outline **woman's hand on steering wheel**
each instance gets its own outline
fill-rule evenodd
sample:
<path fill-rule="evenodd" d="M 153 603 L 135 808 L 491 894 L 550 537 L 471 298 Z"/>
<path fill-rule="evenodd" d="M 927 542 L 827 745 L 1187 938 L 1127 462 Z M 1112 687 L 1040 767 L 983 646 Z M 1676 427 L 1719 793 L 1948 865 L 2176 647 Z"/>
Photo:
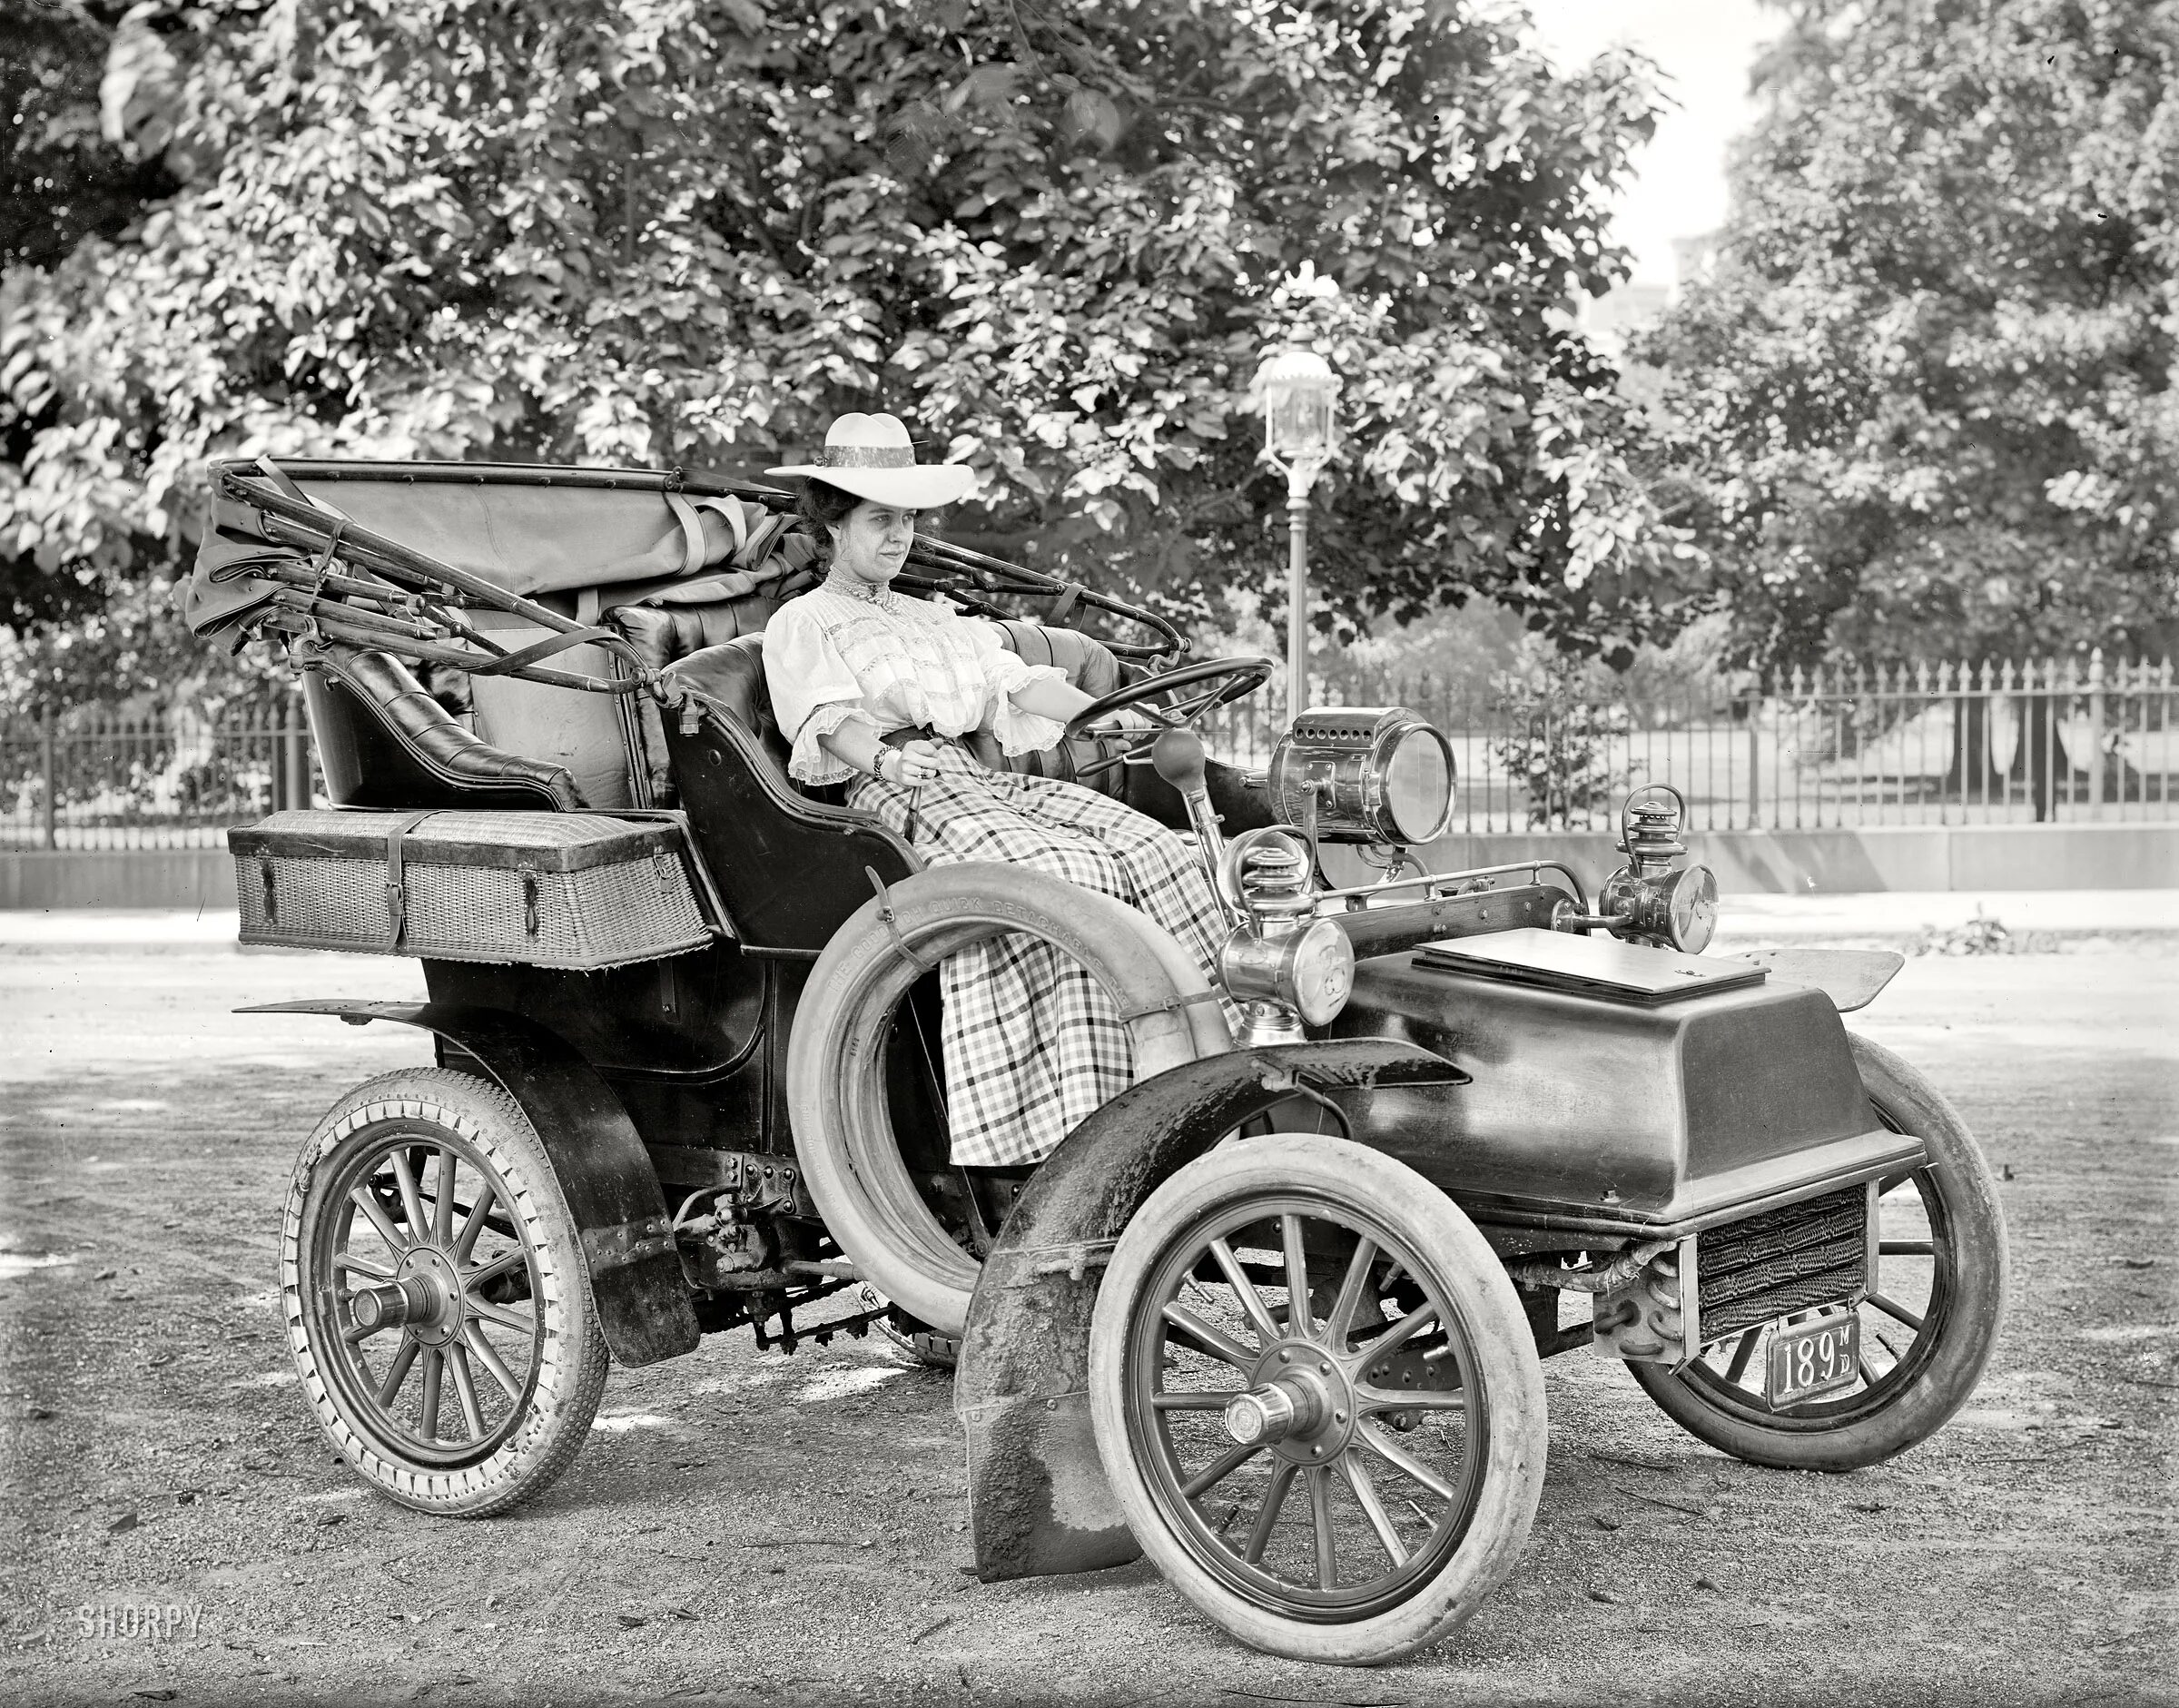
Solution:
<path fill-rule="evenodd" d="M 1077 781 L 1095 776 L 1120 763 L 1142 763 L 1162 731 L 1190 726 L 1213 709 L 1259 689 L 1276 667 L 1274 661 L 1259 657 L 1237 657 L 1203 661 L 1127 685 L 1092 702 L 1068 723 L 1065 732 L 1068 738 L 1127 743 L 1125 749 L 1076 768 Z M 1162 706 L 1149 703 L 1185 689 L 1198 690 Z M 1132 710 L 1138 718 L 1123 722 L 1118 714 Z"/>

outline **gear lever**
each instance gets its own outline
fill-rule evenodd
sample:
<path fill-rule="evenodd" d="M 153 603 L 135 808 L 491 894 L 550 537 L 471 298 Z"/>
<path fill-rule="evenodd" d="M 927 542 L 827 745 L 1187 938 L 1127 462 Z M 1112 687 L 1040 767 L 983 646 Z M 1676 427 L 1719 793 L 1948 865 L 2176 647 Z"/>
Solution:
<path fill-rule="evenodd" d="M 1151 762 L 1159 775 L 1180 794 L 1199 844 L 1207 875 L 1230 921 L 1238 924 L 1244 916 L 1234 898 L 1228 895 L 1218 881 L 1226 846 L 1208 790 L 1206 748 L 1192 727 L 1168 727 L 1158 735 L 1151 746 Z"/>

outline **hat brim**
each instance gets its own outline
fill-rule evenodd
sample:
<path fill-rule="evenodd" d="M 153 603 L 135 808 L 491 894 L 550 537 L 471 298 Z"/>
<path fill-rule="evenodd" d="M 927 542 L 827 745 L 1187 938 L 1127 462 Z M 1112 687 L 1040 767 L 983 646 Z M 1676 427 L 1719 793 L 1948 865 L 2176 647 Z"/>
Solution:
<path fill-rule="evenodd" d="M 862 499 L 895 507 L 921 509 L 952 504 L 964 496 L 973 482 L 973 470 L 962 464 L 918 465 L 893 469 L 843 468 L 815 464 L 797 464 L 766 469 L 767 475 L 815 479 Z"/>

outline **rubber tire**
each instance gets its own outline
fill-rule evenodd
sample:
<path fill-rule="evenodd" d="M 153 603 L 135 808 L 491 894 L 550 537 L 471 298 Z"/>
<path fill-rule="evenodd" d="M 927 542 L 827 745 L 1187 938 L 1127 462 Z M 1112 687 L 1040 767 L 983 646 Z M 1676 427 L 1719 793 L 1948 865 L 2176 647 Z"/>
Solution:
<path fill-rule="evenodd" d="M 826 1230 L 866 1280 L 907 1312 L 956 1339 L 963 1334 L 981 1262 L 959 1246 L 924 1200 L 902 1160 L 883 1093 L 882 1046 L 887 1020 L 922 970 L 900 953 L 903 943 L 930 962 L 1003 932 L 1020 931 L 1043 938 L 1080 963 L 1132 1020 L 1136 1080 L 1233 1047 L 1224 1012 L 1215 1002 L 1176 1003 L 1209 990 L 1201 971 L 1181 945 L 1146 915 L 1119 901 L 1029 869 L 1002 863 L 963 863 L 927 869 L 890 886 L 891 923 L 874 897 L 840 927 L 815 964 L 797 1004 L 786 1061 L 786 1094 L 797 1157 Z"/>
<path fill-rule="evenodd" d="M 1924 1365 L 1881 1411 L 1834 1427 L 1780 1428 L 1732 1416 L 1719 1409 L 1680 1376 L 1654 1364 L 1629 1363 L 1637 1382 L 1666 1414 L 1695 1437 L 1737 1458 L 1774 1468 L 1843 1473 L 1877 1464 L 1928 1439 L 1970 1398 L 1997 1345 L 2009 1283 L 2009 1255 L 1996 1182 L 1972 1135 L 1957 1111 L 1920 1072 L 1885 1048 L 1849 1032 L 1853 1057 L 1870 1101 L 1887 1124 L 1924 1140 L 1938 1199 L 1954 1225 L 1958 1274 L 1944 1331 Z"/>
<path fill-rule="evenodd" d="M 607 1374 L 608 1356 L 577 1228 L 542 1144 L 525 1112 L 501 1088 L 470 1074 L 434 1068 L 404 1070 L 374 1078 L 347 1093 L 319 1123 L 299 1155 L 286 1203 L 280 1262 L 281 1304 L 301 1389 L 332 1446 L 375 1488 L 407 1507 L 438 1515 L 473 1518 L 502 1513 L 540 1493 L 568 1466 L 587 1439 Z M 527 1420 L 488 1457 L 473 1466 L 443 1469 L 389 1459 L 351 1425 L 321 1372 L 312 1344 L 314 1318 L 303 1297 L 304 1256 L 299 1249 L 311 1195 L 337 1172 L 344 1151 L 375 1142 L 380 1129 L 394 1123 L 443 1127 L 458 1134 L 492 1161 L 529 1234 L 537 1267 L 537 1302 L 546 1328 Z"/>
<path fill-rule="evenodd" d="M 1120 1236 L 1100 1288 L 1092 1320 L 1089 1380 L 1095 1435 L 1107 1477 L 1139 1545 L 1180 1594 L 1231 1634 L 1258 1650 L 1307 1662 L 1351 1665 L 1389 1663 L 1436 1643 L 1468 1619 L 1511 1571 L 1523 1549 L 1542 1491 L 1548 1442 L 1545 1391 L 1533 1336 L 1504 1268 L 1464 1213 L 1437 1188 L 1405 1164 L 1351 1141 L 1313 1134 L 1278 1133 L 1226 1143 L 1177 1171 L 1151 1194 Z M 1139 1295 L 1170 1243 L 1208 1211 L 1247 1197 L 1288 1195 L 1299 1190 L 1377 1219 L 1437 1269 L 1447 1292 L 1474 1313 L 1466 1326 L 1476 1354 L 1488 1434 L 1481 1496 L 1469 1529 L 1439 1574 L 1393 1610 L 1345 1625 L 1288 1620 L 1240 1596 L 1208 1575 L 1170 1533 L 1132 1451 L 1124 1399 L 1125 1352 Z"/>

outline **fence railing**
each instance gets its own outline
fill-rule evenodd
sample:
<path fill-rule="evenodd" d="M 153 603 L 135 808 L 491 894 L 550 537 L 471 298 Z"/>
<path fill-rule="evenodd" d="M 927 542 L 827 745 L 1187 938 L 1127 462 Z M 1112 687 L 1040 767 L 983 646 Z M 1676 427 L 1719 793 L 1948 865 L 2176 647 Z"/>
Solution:
<path fill-rule="evenodd" d="M 1407 705 L 1448 734 L 1460 785 L 1454 830 L 1610 829 L 1618 799 L 1635 782 L 1670 781 L 1689 798 L 1691 829 L 1729 830 L 2175 818 L 2174 774 L 2179 772 L 2179 709 L 2170 661 L 2116 664 L 2090 660 L 1803 672 L 1772 682 L 1722 679 L 1593 698 L 1537 689 L 1478 690 L 1427 672 L 1362 681 L 1326 696 L 1336 703 Z M 226 828 L 322 795 L 300 703 L 294 701 L 210 720 L 185 711 L 131 719 L 93 710 L 13 724 L 0 731 L 0 848 L 69 850 L 222 845 Z M 1212 753 L 1239 765 L 1262 766 L 1287 722 L 1275 683 L 1206 721 Z"/>
<path fill-rule="evenodd" d="M 15 721 L 0 732 L 0 848 L 62 851 L 224 846 L 226 830 L 281 808 L 323 799 L 300 699 L 209 719 L 187 710 L 131 717 L 93 708 L 63 716 Z"/>
<path fill-rule="evenodd" d="M 1684 680 L 1665 690 L 1588 699 L 1537 688 L 1485 691 L 1424 671 L 1327 692 L 1333 703 L 1406 705 L 1448 734 L 1460 781 L 1454 830 L 1611 829 L 1618 801 L 1633 783 L 1671 782 L 1689 799 L 1691 829 L 1740 830 L 2174 818 L 2179 757 L 2179 711 L 2170 661 L 2115 663 L 2091 659 L 1799 671 L 1778 680 Z M 1215 715 L 1212 751 L 1242 765 L 1265 764 L 1287 719 L 1262 694 Z"/>

